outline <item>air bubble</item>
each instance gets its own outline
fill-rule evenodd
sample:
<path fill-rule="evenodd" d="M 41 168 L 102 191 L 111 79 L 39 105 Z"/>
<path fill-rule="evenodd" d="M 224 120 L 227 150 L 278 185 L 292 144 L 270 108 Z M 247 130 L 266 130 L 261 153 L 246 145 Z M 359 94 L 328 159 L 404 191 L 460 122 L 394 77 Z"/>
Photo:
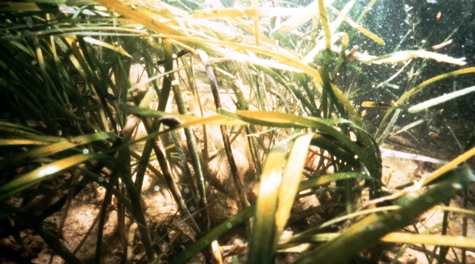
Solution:
<path fill-rule="evenodd" d="M 233 228 L 232 227 L 232 224 L 230 223 L 229 223 L 225 226 L 229 229 Z"/>
<path fill-rule="evenodd" d="M 104 180 L 104 178 L 102 177 L 98 177 L 98 182 L 103 182 Z"/>
<path fill-rule="evenodd" d="M 85 148 L 82 150 L 83 155 L 84 154 L 88 154 L 89 152 L 89 150 Z"/>
<path fill-rule="evenodd" d="M 187 195 L 190 191 L 189 188 L 185 188 L 184 191 Z"/>
<path fill-rule="evenodd" d="M 192 213 L 193 212 L 195 211 L 195 207 L 194 206 L 190 206 L 189 209 Z"/>
<path fill-rule="evenodd" d="M 154 191 L 156 191 L 156 192 L 160 190 L 160 188 L 157 184 L 155 187 L 154 185 Z"/>

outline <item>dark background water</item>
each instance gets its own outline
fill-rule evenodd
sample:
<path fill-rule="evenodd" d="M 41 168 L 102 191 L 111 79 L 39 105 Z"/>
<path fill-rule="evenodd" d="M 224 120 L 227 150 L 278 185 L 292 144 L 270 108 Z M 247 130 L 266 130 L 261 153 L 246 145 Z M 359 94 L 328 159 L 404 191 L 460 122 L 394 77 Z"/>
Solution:
<path fill-rule="evenodd" d="M 399 91 L 380 91 L 371 95 L 373 100 L 389 101 L 394 100 L 406 90 L 428 79 L 438 75 L 467 67 L 475 67 L 475 1 L 415 0 L 399 1 L 386 0 L 377 2 L 360 23 L 385 40 L 386 44 L 382 46 L 370 40 L 362 38 L 354 39 L 355 45 L 359 45 L 372 54 L 380 55 L 402 50 L 410 50 L 425 49 L 434 52 L 431 47 L 452 38 L 452 44 L 434 51 L 456 58 L 464 57 L 467 63 L 464 67 L 430 60 L 417 59 L 414 63 L 419 65 L 412 70 L 419 73 L 412 82 L 408 81 L 408 74 L 402 74 L 392 82 L 400 86 Z M 455 77 L 451 77 L 428 86 L 424 91 L 411 99 L 408 103 L 417 103 L 450 92 L 475 85 L 475 74 L 466 74 Z M 475 121 L 475 95 L 471 94 L 443 104 L 437 107 L 444 110 L 444 115 L 448 118 L 459 118 Z M 365 67 L 368 79 L 373 83 L 377 83 L 390 77 L 400 67 L 394 67 L 395 71 L 384 67 Z M 362 9 L 369 1 L 358 1 Z"/>

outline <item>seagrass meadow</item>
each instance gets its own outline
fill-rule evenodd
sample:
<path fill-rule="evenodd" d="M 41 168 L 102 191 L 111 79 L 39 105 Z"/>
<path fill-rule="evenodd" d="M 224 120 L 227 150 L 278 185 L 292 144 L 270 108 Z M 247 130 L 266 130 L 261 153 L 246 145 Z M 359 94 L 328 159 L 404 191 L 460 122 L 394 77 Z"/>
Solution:
<path fill-rule="evenodd" d="M 408 0 L 225 1 L 85 0 L 0 1 L 0 263 L 434 263 L 475 263 L 475 190 L 473 168 L 475 164 L 475 5 L 474 1 Z"/>

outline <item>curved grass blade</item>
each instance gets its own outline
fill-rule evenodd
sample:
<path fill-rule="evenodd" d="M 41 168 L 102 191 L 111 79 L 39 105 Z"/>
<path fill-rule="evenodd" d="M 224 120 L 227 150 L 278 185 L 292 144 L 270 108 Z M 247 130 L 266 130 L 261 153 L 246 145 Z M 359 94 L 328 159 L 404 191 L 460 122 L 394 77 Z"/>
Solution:
<path fill-rule="evenodd" d="M 39 140 L 21 139 L 0 139 L 0 146 L 12 146 L 31 145 L 46 145 L 49 143 Z"/>
<path fill-rule="evenodd" d="M 286 128 L 293 127 L 295 128 L 300 127 L 316 128 L 329 133 L 330 129 L 337 125 L 347 124 L 351 124 L 351 122 L 347 120 L 343 119 L 321 118 L 311 117 L 305 117 L 299 116 L 292 114 L 275 112 L 267 111 L 252 111 L 240 110 L 235 112 L 235 114 L 222 109 L 219 110 L 220 114 L 240 119 L 249 123 L 266 126 L 271 126 L 282 127 Z"/>
<path fill-rule="evenodd" d="M 43 141 L 48 142 L 56 142 L 60 141 L 61 138 L 52 136 L 45 136 L 43 135 L 39 132 L 31 128 L 17 124 L 12 123 L 8 122 L 0 121 L 0 130 L 5 137 L 20 138 L 26 138 L 30 139 Z"/>
<path fill-rule="evenodd" d="M 152 110 L 124 104 L 119 105 L 119 109 L 127 113 L 134 114 L 141 116 L 150 117 L 155 117 L 160 118 L 173 116 L 181 122 L 181 125 L 175 126 L 181 128 L 204 124 L 209 125 L 236 125 L 236 126 L 249 124 L 240 120 L 231 118 L 227 116 L 221 115 L 215 115 L 207 117 L 202 117 L 178 114 Z"/>
<path fill-rule="evenodd" d="M 422 50 L 409 50 L 407 51 L 400 51 L 385 55 L 376 57 L 367 55 L 358 58 L 358 60 L 369 63 L 379 64 L 388 63 L 392 64 L 405 61 L 416 58 L 429 59 L 434 60 L 438 62 L 443 62 L 456 65 L 462 66 L 466 64 L 465 58 L 454 58 L 447 55 L 428 51 Z"/>
<path fill-rule="evenodd" d="M 10 146 L 19 145 L 45 145 L 62 141 L 65 138 L 53 136 L 46 136 L 35 130 L 21 125 L 5 122 L 0 121 L 0 131 L 2 135 L 5 139 L 1 139 L 1 145 L 6 145 Z"/>
<path fill-rule="evenodd" d="M 33 160 L 51 155 L 56 153 L 95 141 L 113 138 L 115 135 L 104 132 L 100 132 L 98 133 L 80 136 L 73 138 L 68 139 L 62 138 L 62 141 L 54 143 L 49 144 L 45 146 L 41 146 L 25 152 L 23 152 L 13 156 L 4 158 L 5 159 L 0 160 L 0 168 L 3 170 L 7 170 L 32 161 Z"/>
<path fill-rule="evenodd" d="M 381 238 L 381 241 L 385 242 L 398 243 L 420 244 L 427 245 L 448 246 L 453 247 L 466 248 L 470 248 L 475 249 L 475 238 L 464 237 L 462 236 L 438 235 L 418 234 L 414 234 L 397 232 L 393 232 L 386 235 Z"/>
<path fill-rule="evenodd" d="M 434 98 L 410 107 L 409 106 L 408 112 L 411 113 L 416 113 L 426 109 L 445 102 L 470 93 L 475 92 L 475 86 L 465 88 L 457 91 Z"/>
<path fill-rule="evenodd" d="M 128 57 L 132 58 L 133 57 L 124 50 L 124 49 L 119 46 L 117 47 L 105 42 L 95 39 L 91 37 L 83 37 L 84 41 L 89 42 L 87 43 L 93 44 L 116 51 L 117 52 Z"/>
<path fill-rule="evenodd" d="M 460 214 L 468 216 L 472 218 L 475 218 L 475 211 L 473 210 L 460 208 L 454 207 L 441 206 L 437 206 L 436 209 L 441 210 L 447 212 L 452 212 L 458 214 Z"/>
<path fill-rule="evenodd" d="M 234 60 L 240 62 L 244 62 L 259 66 L 272 68 L 287 71 L 300 73 L 304 71 L 303 70 L 292 66 L 289 66 L 284 63 L 280 63 L 272 60 L 266 59 L 262 59 L 255 56 L 244 55 L 244 54 L 239 53 L 235 53 L 227 56 L 227 59 L 232 60 Z"/>
<path fill-rule="evenodd" d="M 459 236 L 439 235 L 418 234 L 414 234 L 398 232 L 394 232 L 386 235 L 379 240 L 383 242 L 395 243 L 420 244 L 427 245 L 446 246 L 462 248 L 475 248 L 475 239 L 466 237 Z M 298 239 L 292 240 L 292 242 L 308 243 L 311 242 L 325 242 L 330 241 L 337 238 L 341 234 L 335 233 L 320 233 L 315 235 L 303 237 Z"/>
<path fill-rule="evenodd" d="M 0 202 L 23 190 L 58 173 L 70 168 L 74 166 L 87 161 L 91 159 L 99 159 L 107 157 L 100 154 L 92 154 L 81 154 L 73 156 L 60 160 L 56 161 L 27 173 L 1 186 L 0 187 Z"/>
<path fill-rule="evenodd" d="M 361 173 L 353 172 L 335 172 L 337 173 L 326 175 L 322 175 L 318 177 L 307 180 L 300 183 L 299 188 L 298 187 L 299 192 L 308 189 L 313 188 L 336 181 L 342 180 L 357 179 L 361 179 L 374 180 L 374 178 L 370 176 Z"/>

